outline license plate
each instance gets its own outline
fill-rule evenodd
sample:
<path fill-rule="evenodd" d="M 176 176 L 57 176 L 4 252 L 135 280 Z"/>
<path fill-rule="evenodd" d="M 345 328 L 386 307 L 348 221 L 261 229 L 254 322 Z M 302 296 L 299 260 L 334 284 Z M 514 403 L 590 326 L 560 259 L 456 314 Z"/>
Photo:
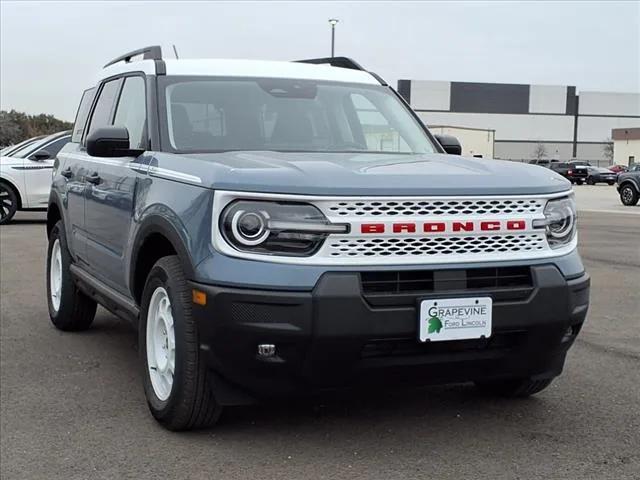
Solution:
<path fill-rule="evenodd" d="M 419 338 L 421 342 L 432 341 L 440 341 L 485 338 L 491 337 L 492 325 L 492 299 L 488 297 L 478 297 L 476 298 L 432 299 L 421 301 L 419 315 Z"/>

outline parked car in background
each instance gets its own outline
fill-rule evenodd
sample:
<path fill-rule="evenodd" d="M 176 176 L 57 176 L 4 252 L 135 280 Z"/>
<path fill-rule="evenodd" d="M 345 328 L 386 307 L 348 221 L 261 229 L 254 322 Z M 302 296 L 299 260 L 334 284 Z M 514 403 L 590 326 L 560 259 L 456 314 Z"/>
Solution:
<path fill-rule="evenodd" d="M 576 166 L 583 166 L 590 167 L 592 166 L 590 162 L 587 161 L 573 160 L 567 163 L 571 164 L 569 165 Z"/>
<path fill-rule="evenodd" d="M 550 164 L 550 169 L 563 176 L 573 183 L 578 185 L 582 185 L 586 181 L 588 177 L 588 167 L 581 165 L 577 165 L 570 162 L 554 162 Z"/>
<path fill-rule="evenodd" d="M 608 169 L 616 173 L 622 173 L 628 171 L 628 166 L 624 165 L 613 165 L 607 168 L 610 168 Z"/>
<path fill-rule="evenodd" d="M 70 141 L 71 135 L 69 130 L 51 135 L 23 145 L 16 150 L 12 151 L 10 156 L 0 156 L 0 225 L 8 223 L 18 210 L 46 210 L 51 182 L 51 177 L 55 158 L 60 149 Z"/>
<path fill-rule="evenodd" d="M 637 204 L 640 198 L 640 164 L 635 164 L 629 167 L 629 171 L 619 174 L 617 180 L 618 186 L 617 188 L 620 195 L 621 202 L 625 205 L 629 206 L 633 206 Z"/>
<path fill-rule="evenodd" d="M 558 163 L 558 160 L 540 159 L 534 159 L 529 161 L 529 165 L 530 164 L 541 166 L 549 168 L 552 163 Z"/>
<path fill-rule="evenodd" d="M 609 185 L 614 185 L 616 181 L 617 177 L 617 173 L 612 171 L 607 168 L 599 167 L 588 167 L 588 176 L 585 182 L 590 185 L 594 185 L 598 183 L 606 183 Z"/>
<path fill-rule="evenodd" d="M 10 156 L 14 153 L 23 148 L 45 137 L 47 135 L 41 135 L 24 140 L 16 144 L 7 146 L 0 150 L 0 156 Z"/>

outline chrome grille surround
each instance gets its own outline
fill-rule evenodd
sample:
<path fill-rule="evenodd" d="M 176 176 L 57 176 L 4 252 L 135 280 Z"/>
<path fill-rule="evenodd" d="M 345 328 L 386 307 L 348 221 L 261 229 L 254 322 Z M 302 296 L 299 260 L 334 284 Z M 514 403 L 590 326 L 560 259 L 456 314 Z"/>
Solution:
<path fill-rule="evenodd" d="M 431 265 L 459 263 L 492 262 L 550 258 L 567 254 L 577 247 L 577 237 L 565 247 L 554 249 L 549 248 L 544 230 L 533 227 L 533 220 L 544 219 L 544 210 L 547 200 L 569 196 L 571 191 L 545 195 L 456 197 L 337 197 L 216 191 L 214 198 L 212 233 L 214 247 L 222 253 L 231 256 L 261 261 L 293 264 L 338 266 Z M 226 205 L 239 199 L 305 202 L 314 205 L 333 223 L 350 224 L 350 233 L 329 235 L 319 250 L 312 256 L 303 258 L 249 253 L 236 250 L 223 239 L 218 227 L 219 216 Z M 387 227 L 385 233 L 362 234 L 362 224 L 381 223 L 390 226 L 396 222 L 422 224 L 426 222 L 439 222 L 447 225 L 446 232 L 437 233 L 391 233 Z M 494 221 L 506 222 L 511 220 L 525 221 L 525 228 L 517 231 L 468 231 L 452 232 L 450 227 L 454 222 L 467 221 L 471 222 Z"/>

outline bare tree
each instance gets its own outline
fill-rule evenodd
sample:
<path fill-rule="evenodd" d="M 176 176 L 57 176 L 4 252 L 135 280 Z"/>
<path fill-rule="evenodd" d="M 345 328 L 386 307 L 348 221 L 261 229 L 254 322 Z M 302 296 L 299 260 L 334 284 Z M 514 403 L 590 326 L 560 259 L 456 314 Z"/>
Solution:
<path fill-rule="evenodd" d="M 534 149 L 533 156 L 536 160 L 540 160 L 548 155 L 546 147 L 542 142 L 538 143 Z"/>
<path fill-rule="evenodd" d="M 610 163 L 614 162 L 613 161 L 614 155 L 614 145 L 610 137 L 605 140 L 606 143 L 603 146 L 603 155 L 606 160 Z"/>

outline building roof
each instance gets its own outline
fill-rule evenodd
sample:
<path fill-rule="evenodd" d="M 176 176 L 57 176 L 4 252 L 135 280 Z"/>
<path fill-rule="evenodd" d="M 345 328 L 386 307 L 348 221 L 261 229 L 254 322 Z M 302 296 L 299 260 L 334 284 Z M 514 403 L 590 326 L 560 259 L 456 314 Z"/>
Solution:
<path fill-rule="evenodd" d="M 640 126 L 635 128 L 620 128 L 612 129 L 612 132 L 611 136 L 613 140 L 640 140 Z"/>

